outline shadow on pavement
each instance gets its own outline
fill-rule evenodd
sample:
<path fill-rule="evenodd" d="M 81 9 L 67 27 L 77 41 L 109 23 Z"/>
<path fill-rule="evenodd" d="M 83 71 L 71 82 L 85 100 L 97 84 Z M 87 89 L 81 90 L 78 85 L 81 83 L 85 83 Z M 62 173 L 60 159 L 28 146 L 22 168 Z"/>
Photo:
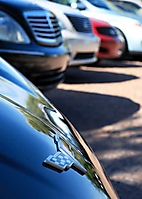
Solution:
<path fill-rule="evenodd" d="M 110 177 L 113 185 L 118 193 L 120 199 L 137 199 L 141 198 L 142 190 L 142 167 L 141 169 L 142 161 L 141 155 L 142 151 L 142 126 L 140 125 L 135 126 L 135 120 L 139 121 L 139 115 L 134 113 L 140 110 L 140 104 L 133 101 L 128 98 L 102 94 L 85 92 L 70 90 L 63 90 L 58 88 L 47 92 L 44 94 L 53 102 L 55 106 L 63 112 L 75 127 L 83 136 L 94 150 L 100 161 L 103 165 L 107 173 Z M 72 84 L 89 83 L 100 83 L 107 83 L 120 82 L 138 79 L 138 76 L 116 73 L 95 71 L 95 67 L 92 71 L 72 67 L 68 68 L 65 83 Z M 127 64 L 121 65 L 115 62 L 115 67 L 140 67 L 142 66 Z M 117 123 L 121 121 L 123 123 L 118 129 L 117 127 Z M 140 184 L 136 178 L 140 178 Z M 125 120 L 125 125 L 122 121 Z"/>
<path fill-rule="evenodd" d="M 121 97 L 107 95 L 94 93 L 88 93 L 76 91 L 70 91 L 58 89 L 54 90 L 46 93 L 46 96 L 54 103 L 56 107 L 62 111 L 79 131 L 85 131 L 94 129 L 98 128 L 115 123 L 124 119 L 130 116 L 139 110 L 140 106 L 140 105 L 134 102 L 129 99 Z"/>
<path fill-rule="evenodd" d="M 60 89 L 56 89 L 46 93 L 46 95 L 55 105 L 59 109 L 63 112 L 72 123 L 75 127 L 83 136 L 87 141 L 93 149 L 99 158 L 100 161 L 103 165 L 107 173 L 111 177 L 117 175 L 117 180 L 112 179 L 112 183 L 121 199 L 126 199 L 129 192 L 129 199 L 138 199 L 142 192 L 141 186 L 135 185 L 135 181 L 130 184 L 132 176 L 132 171 L 140 167 L 141 169 L 142 161 L 141 155 L 136 151 L 141 153 L 142 149 L 142 145 L 135 139 L 139 138 L 142 139 L 142 133 L 137 133 L 142 131 L 142 126 L 136 127 L 130 126 L 126 128 L 122 128 L 120 131 L 116 130 L 106 132 L 101 129 L 98 133 L 98 128 L 113 124 L 123 120 L 129 117 L 133 120 L 135 120 L 138 118 L 131 116 L 135 113 L 140 109 L 140 105 L 131 100 L 127 98 L 119 97 L 115 96 L 105 95 L 94 93 L 87 93 L 75 91 L 69 91 Z M 124 135 L 127 131 L 131 132 L 138 132 L 134 134 Z M 129 176 L 123 176 L 129 172 Z M 119 175 L 123 180 L 119 179 Z"/>
<path fill-rule="evenodd" d="M 120 199 L 127 199 L 125 198 L 134 199 L 140 199 L 141 197 L 141 196 L 142 191 L 141 186 L 138 186 L 134 184 L 129 184 L 129 185 L 125 183 L 122 182 L 112 181 L 113 186 L 116 187 L 117 194 L 118 192 L 119 194 Z M 128 198 L 126 193 L 129 193 L 129 197 Z"/>
<path fill-rule="evenodd" d="M 138 77 L 133 75 L 127 75 L 119 73 L 105 72 L 107 71 L 103 72 L 104 71 L 100 72 L 96 71 L 82 70 L 80 68 L 74 67 L 70 67 L 69 69 L 68 67 L 66 74 L 66 78 L 64 82 L 64 83 L 69 84 L 73 84 L 90 83 L 108 83 L 119 82 L 128 81 L 136 79 L 138 79 Z"/>
<path fill-rule="evenodd" d="M 133 122 L 138 118 L 133 117 L 129 117 L 128 127 L 123 128 L 123 124 L 120 130 L 110 129 L 112 130 L 102 130 L 91 133 L 87 132 L 83 133 L 84 137 L 88 142 L 98 156 L 100 161 L 103 165 L 107 173 L 112 179 L 112 183 L 116 189 L 120 198 L 123 199 L 127 198 L 127 194 L 129 199 L 137 199 L 141 196 L 142 190 L 142 185 L 141 187 L 142 181 L 142 157 L 141 159 L 142 151 L 142 125 L 137 126 L 133 126 Z"/>
<path fill-rule="evenodd" d="M 96 66 L 96 64 L 92 64 L 88 66 L 97 67 L 101 67 L 99 68 L 103 67 L 107 67 L 112 68 L 110 67 L 119 68 L 141 68 L 142 66 L 142 62 L 136 61 L 138 60 L 134 61 L 127 61 L 121 60 L 123 61 L 119 60 L 113 60 L 115 61 L 109 60 L 104 60 L 100 61 Z"/>

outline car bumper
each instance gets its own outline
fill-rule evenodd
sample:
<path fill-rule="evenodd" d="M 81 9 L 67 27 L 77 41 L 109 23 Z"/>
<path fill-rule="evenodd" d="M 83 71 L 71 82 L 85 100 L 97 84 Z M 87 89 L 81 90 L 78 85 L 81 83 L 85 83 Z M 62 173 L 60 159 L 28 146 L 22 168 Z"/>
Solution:
<path fill-rule="evenodd" d="M 66 49 L 62 46 L 59 47 L 55 48 L 44 47 L 43 50 L 39 49 L 39 51 L 34 51 L 27 49 L 21 50 L 23 49 L 0 49 L 0 56 L 3 58 L 17 69 L 38 87 L 41 89 L 45 88 L 46 89 L 55 87 L 61 82 L 64 80 L 65 73 L 67 65 L 68 62 L 70 57 L 68 49 Z"/>
<path fill-rule="evenodd" d="M 121 56 L 122 52 L 121 48 L 122 46 L 122 42 L 121 40 L 117 38 L 112 38 L 111 36 L 111 38 L 107 36 L 103 36 L 102 38 L 101 36 L 101 43 L 100 48 L 98 54 L 98 58 L 101 59 L 108 59 L 117 58 Z"/>
<path fill-rule="evenodd" d="M 96 56 L 98 52 L 100 44 L 100 39 L 92 34 L 80 34 L 68 31 L 69 30 L 62 30 L 62 33 L 63 37 L 68 43 L 71 48 L 72 54 L 71 53 L 71 58 L 68 65 L 70 66 L 77 65 L 93 63 L 93 62 L 97 61 L 97 56 Z"/>

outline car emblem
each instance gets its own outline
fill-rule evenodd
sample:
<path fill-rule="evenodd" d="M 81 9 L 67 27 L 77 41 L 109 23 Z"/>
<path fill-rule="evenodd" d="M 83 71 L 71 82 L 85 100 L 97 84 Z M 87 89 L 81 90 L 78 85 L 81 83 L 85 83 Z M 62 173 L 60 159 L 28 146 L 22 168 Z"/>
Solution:
<path fill-rule="evenodd" d="M 46 14 L 46 18 L 50 29 L 54 28 L 53 27 L 52 21 L 51 20 L 49 16 L 47 15 Z"/>
<path fill-rule="evenodd" d="M 83 22 L 83 27 L 84 29 L 88 29 L 89 25 L 88 27 L 88 22 L 86 21 Z"/>
<path fill-rule="evenodd" d="M 49 156 L 44 160 L 43 165 L 59 172 L 62 172 L 67 170 L 71 168 L 73 169 L 82 175 L 84 175 L 86 173 L 86 169 L 75 159 L 74 154 L 70 146 L 66 143 L 63 144 L 63 142 L 60 138 L 58 134 L 57 133 L 54 137 L 54 141 L 56 145 L 57 151 L 55 154 Z"/>

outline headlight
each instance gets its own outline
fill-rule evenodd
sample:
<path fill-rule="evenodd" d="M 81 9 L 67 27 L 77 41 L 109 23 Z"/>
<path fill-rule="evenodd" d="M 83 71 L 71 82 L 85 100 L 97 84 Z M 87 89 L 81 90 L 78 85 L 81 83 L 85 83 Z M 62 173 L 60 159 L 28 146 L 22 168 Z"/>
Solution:
<path fill-rule="evenodd" d="M 19 44 L 26 44 L 30 43 L 30 39 L 29 38 L 23 29 L 14 19 L 4 12 L 2 11 L 0 11 L 0 40 L 4 41 L 11 42 Z"/>

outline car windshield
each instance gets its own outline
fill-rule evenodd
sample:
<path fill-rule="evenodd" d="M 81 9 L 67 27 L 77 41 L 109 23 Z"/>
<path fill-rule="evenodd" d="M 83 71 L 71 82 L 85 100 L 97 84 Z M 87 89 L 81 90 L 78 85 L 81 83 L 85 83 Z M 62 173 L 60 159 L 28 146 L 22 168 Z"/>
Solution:
<path fill-rule="evenodd" d="M 97 7 L 105 9 L 110 10 L 110 9 L 106 2 L 102 0 L 86 0 L 89 2 L 93 5 Z"/>
<path fill-rule="evenodd" d="M 118 8 L 118 7 L 108 0 L 86 0 L 89 2 L 96 7 L 97 7 L 109 10 L 117 12 L 125 13 L 121 10 L 123 9 Z"/>
<path fill-rule="evenodd" d="M 117 4 L 123 7 L 124 8 L 125 8 L 136 11 L 142 8 L 141 6 L 137 4 L 132 2 L 122 1 L 118 1 Z M 114 1 L 114 3 L 115 3 L 115 2 Z"/>
<path fill-rule="evenodd" d="M 117 1 L 117 3 L 113 2 L 110 2 L 110 0 L 106 0 L 109 6 L 114 10 L 114 7 L 114 6 L 119 8 L 119 13 L 120 11 L 120 9 L 126 12 L 127 12 L 138 15 L 138 16 L 142 17 L 142 8 L 141 6 L 137 4 L 132 2 L 122 1 Z M 118 10 L 115 10 L 116 11 L 118 12 Z"/>
<path fill-rule="evenodd" d="M 110 10 L 118 12 L 122 12 L 123 11 L 119 8 L 113 3 L 107 0 L 105 0 L 105 1 L 107 5 L 110 9 Z"/>
<path fill-rule="evenodd" d="M 133 2 L 125 1 L 118 1 L 119 4 L 123 6 L 127 6 L 132 9 L 140 9 L 142 7 L 138 4 Z"/>
<path fill-rule="evenodd" d="M 71 5 L 71 4 L 79 1 L 75 0 L 49 0 L 49 1 L 60 4 L 67 5 Z"/>

